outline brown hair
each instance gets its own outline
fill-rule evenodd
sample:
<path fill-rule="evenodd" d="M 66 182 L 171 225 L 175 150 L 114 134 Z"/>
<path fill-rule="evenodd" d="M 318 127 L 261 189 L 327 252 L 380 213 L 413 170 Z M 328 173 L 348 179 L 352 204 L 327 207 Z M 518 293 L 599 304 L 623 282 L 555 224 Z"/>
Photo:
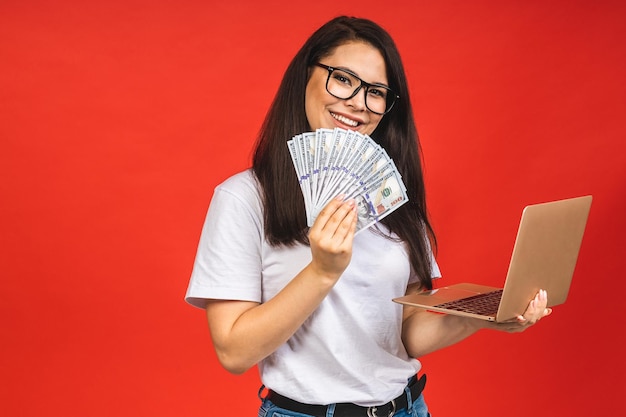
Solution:
<path fill-rule="evenodd" d="M 390 112 L 384 116 L 374 132 L 370 136 L 385 149 L 396 165 L 407 188 L 409 201 L 395 212 L 380 221 L 407 245 L 411 267 L 418 276 L 422 287 L 432 289 L 430 254 L 429 244 L 436 246 L 435 236 L 427 215 L 420 146 L 413 116 L 405 73 L 399 53 L 391 36 L 377 24 L 367 19 L 342 16 L 330 21 L 318 29 L 305 43 L 288 66 L 273 102 L 267 114 L 258 137 L 253 159 L 253 170 L 262 188 L 266 239 L 271 245 L 292 245 L 298 243 L 308 244 L 304 204 L 286 142 L 295 135 L 310 130 L 305 111 L 305 93 L 310 67 L 348 41 L 364 41 L 380 51 L 385 61 L 389 85 L 400 97 Z"/>

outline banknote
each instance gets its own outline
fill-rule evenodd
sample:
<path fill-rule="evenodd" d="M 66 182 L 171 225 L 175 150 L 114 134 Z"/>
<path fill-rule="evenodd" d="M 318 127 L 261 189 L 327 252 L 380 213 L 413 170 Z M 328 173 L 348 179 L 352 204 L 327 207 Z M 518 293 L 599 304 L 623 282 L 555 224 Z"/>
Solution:
<path fill-rule="evenodd" d="M 384 149 L 369 136 L 350 130 L 336 128 L 334 129 L 318 129 L 314 132 L 304 132 L 293 137 L 287 143 L 290 154 L 303 196 L 308 227 L 312 226 L 320 212 L 327 203 L 338 195 L 344 195 L 346 199 L 355 199 L 358 212 L 357 233 L 375 224 L 408 201 L 405 185 L 397 168 Z"/>

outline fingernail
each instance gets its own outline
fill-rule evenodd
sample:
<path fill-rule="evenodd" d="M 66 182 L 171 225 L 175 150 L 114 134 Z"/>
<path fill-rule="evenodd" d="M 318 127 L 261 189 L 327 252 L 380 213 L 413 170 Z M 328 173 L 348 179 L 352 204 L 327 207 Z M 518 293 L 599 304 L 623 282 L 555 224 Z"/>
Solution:
<path fill-rule="evenodd" d="M 345 198 L 345 194 L 342 193 L 342 194 L 337 195 L 335 198 L 337 201 L 341 201 Z"/>

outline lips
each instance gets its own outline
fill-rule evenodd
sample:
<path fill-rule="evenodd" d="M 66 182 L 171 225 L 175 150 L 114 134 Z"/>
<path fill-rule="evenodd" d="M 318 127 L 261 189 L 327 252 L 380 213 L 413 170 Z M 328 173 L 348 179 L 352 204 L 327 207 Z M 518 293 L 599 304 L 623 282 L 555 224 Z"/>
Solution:
<path fill-rule="evenodd" d="M 351 127 L 358 127 L 361 122 L 357 120 L 351 119 L 345 116 L 330 112 L 331 116 L 338 121 L 342 123 Z"/>

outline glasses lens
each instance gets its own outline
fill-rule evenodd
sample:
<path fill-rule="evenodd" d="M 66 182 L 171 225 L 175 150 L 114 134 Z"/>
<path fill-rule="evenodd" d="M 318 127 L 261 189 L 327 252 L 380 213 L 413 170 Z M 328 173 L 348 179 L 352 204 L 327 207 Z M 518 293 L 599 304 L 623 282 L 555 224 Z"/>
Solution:
<path fill-rule="evenodd" d="M 329 73 L 329 77 L 327 83 L 327 89 L 330 94 L 341 99 L 350 99 L 362 85 L 362 81 L 354 75 L 339 69 L 334 69 Z M 371 111 L 378 114 L 384 114 L 393 106 L 395 99 L 395 94 L 387 87 L 375 85 L 370 85 L 366 88 L 365 101 L 366 107 Z"/>
<path fill-rule="evenodd" d="M 351 98 L 356 89 L 360 87 L 361 81 L 353 75 L 341 70 L 335 69 L 329 73 L 329 77 L 327 83 L 327 89 L 329 93 L 338 98 L 345 99 Z"/>
<path fill-rule="evenodd" d="M 385 87 L 373 85 L 368 87 L 366 95 L 366 105 L 371 111 L 380 114 L 384 114 L 392 107 L 395 96 L 392 91 Z"/>

